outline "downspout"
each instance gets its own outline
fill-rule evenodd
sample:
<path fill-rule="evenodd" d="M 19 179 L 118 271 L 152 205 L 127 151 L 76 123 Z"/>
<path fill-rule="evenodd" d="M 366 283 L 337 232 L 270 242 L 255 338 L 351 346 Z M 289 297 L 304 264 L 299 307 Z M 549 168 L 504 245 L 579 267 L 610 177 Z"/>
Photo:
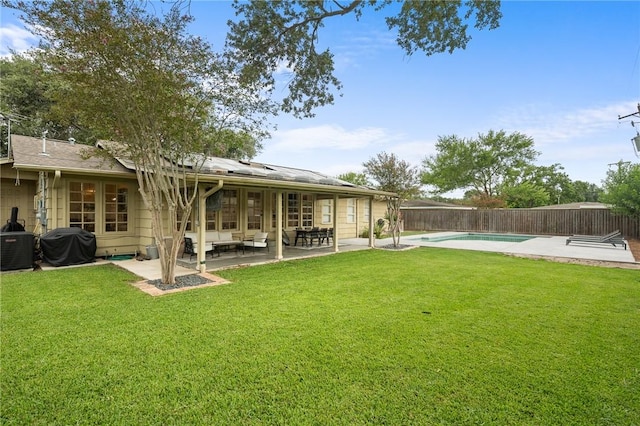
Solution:
<path fill-rule="evenodd" d="M 51 185 L 51 213 L 51 218 L 54 222 L 54 224 L 57 223 L 58 215 L 58 190 L 60 182 L 61 176 L 61 171 L 57 169 L 54 173 L 54 177 L 53 181 Z"/>
<path fill-rule="evenodd" d="M 201 193 L 199 190 L 198 209 L 198 251 L 197 256 L 198 268 L 201 273 L 206 272 L 206 249 L 205 245 L 206 241 L 206 198 L 222 189 L 223 185 L 223 180 L 219 180 L 217 186 L 214 187 L 205 192 Z"/>
<path fill-rule="evenodd" d="M 41 234 L 47 233 L 47 223 L 46 200 L 47 196 L 46 179 L 46 172 L 40 170 L 39 175 L 40 197 L 38 208 L 36 216 L 41 226 Z"/>

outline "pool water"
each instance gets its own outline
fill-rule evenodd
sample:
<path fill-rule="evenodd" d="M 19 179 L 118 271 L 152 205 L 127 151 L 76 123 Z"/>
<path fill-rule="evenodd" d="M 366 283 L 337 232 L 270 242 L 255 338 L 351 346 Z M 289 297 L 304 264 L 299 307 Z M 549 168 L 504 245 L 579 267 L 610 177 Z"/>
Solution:
<path fill-rule="evenodd" d="M 536 238 L 536 236 L 525 235 L 507 234 L 474 233 L 466 233 L 462 234 L 436 237 L 421 237 L 420 241 L 435 242 L 458 240 L 467 241 L 485 241 L 508 242 L 517 243 Z"/>

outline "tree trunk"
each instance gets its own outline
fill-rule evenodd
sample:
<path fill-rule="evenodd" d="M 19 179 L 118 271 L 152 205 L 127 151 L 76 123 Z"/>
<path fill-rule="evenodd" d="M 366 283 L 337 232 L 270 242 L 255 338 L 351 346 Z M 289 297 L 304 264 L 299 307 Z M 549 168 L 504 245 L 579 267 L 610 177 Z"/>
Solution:
<path fill-rule="evenodd" d="M 387 200 L 387 212 L 389 224 L 389 230 L 391 233 L 394 247 L 398 247 L 400 243 L 400 206 L 402 201 L 398 198 L 391 198 Z"/>

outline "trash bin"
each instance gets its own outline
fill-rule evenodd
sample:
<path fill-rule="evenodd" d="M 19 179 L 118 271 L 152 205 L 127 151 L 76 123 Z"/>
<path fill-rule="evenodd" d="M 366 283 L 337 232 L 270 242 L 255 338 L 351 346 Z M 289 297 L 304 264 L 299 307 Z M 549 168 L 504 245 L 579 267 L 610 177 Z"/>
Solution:
<path fill-rule="evenodd" d="M 148 257 L 151 259 L 157 259 L 159 258 L 159 254 L 157 246 L 153 245 L 148 245 L 150 246 L 146 246 L 146 250 L 147 256 Z"/>

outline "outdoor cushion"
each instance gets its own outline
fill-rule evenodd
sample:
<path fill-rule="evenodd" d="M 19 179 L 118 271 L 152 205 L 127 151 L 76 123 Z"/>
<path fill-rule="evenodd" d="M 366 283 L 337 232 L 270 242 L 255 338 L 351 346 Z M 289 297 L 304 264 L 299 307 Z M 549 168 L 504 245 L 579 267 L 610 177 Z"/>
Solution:
<path fill-rule="evenodd" d="M 255 248 L 268 248 L 268 233 L 264 232 L 258 232 L 250 239 L 243 241 L 243 244 L 248 247 L 253 247 L 255 252 Z"/>

